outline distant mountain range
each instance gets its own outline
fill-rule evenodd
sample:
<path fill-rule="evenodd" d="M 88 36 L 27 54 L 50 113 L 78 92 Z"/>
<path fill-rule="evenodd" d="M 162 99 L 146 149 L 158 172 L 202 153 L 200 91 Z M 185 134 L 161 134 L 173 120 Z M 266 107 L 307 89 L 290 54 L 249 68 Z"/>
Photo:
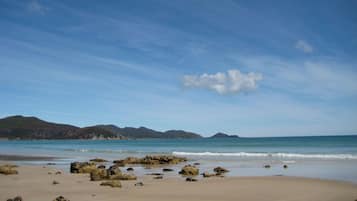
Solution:
<path fill-rule="evenodd" d="M 157 131 L 143 127 L 136 128 L 128 127 L 120 128 L 114 125 L 98 125 L 82 128 L 71 125 L 47 122 L 36 117 L 26 117 L 18 115 L 19 116 L 12 116 L 0 119 L 0 138 L 15 139 L 128 139 L 151 138 L 164 138 L 168 139 L 179 138 L 202 138 L 202 136 L 195 133 L 178 130 L 171 130 L 163 132 Z"/>

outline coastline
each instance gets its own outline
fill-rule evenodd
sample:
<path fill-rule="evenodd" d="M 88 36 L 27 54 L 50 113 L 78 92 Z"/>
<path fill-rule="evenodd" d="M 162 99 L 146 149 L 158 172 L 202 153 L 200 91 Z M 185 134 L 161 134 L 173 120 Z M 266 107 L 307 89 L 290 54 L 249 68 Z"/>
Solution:
<path fill-rule="evenodd" d="M 233 200 L 264 200 L 268 201 L 279 200 L 292 200 L 337 201 L 354 201 L 357 197 L 357 184 L 347 182 L 306 178 L 281 176 L 245 177 L 204 178 L 200 179 L 196 182 L 187 182 L 181 177 L 165 177 L 159 180 L 153 179 L 153 176 L 146 175 L 135 181 L 121 181 L 122 188 L 114 188 L 103 186 L 99 186 L 100 182 L 94 182 L 89 180 L 88 174 L 72 174 L 63 172 L 59 175 L 53 173 L 59 170 L 51 166 L 18 166 L 18 175 L 0 175 L 0 200 L 3 200 L 20 195 L 25 201 L 44 201 L 52 200 L 56 197 L 61 195 L 70 200 L 78 201 L 99 200 L 113 201 L 116 200 L 138 201 L 145 200 L 149 201 L 166 200 L 170 200 L 174 201 L 179 200 Z M 134 186 L 138 182 L 143 182 L 145 186 Z M 60 183 L 56 185 L 51 184 L 55 180 Z"/>

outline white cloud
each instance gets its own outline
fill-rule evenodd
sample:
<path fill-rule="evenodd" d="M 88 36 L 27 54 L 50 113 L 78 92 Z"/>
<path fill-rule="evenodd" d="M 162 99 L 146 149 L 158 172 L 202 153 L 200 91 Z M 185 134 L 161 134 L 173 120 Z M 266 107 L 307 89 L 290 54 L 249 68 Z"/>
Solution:
<path fill-rule="evenodd" d="M 304 52 L 305 53 L 312 53 L 313 51 L 313 47 L 307 42 L 303 40 L 298 40 L 295 45 L 295 49 L 296 48 Z"/>
<path fill-rule="evenodd" d="M 259 73 L 252 72 L 245 74 L 240 72 L 239 70 L 234 69 L 232 70 L 228 70 L 227 73 L 223 72 L 218 72 L 215 74 L 209 74 L 205 73 L 199 76 L 195 75 L 185 75 L 183 78 L 183 84 L 185 87 L 198 88 L 204 88 L 212 90 L 220 94 L 231 94 L 254 90 L 257 88 L 257 82 L 262 80 L 263 76 Z"/>
<path fill-rule="evenodd" d="M 39 2 L 36 0 L 31 1 L 28 5 L 28 9 L 29 11 L 38 13 L 43 14 L 47 11 L 48 11 L 48 8 L 47 7 L 43 5 Z"/>

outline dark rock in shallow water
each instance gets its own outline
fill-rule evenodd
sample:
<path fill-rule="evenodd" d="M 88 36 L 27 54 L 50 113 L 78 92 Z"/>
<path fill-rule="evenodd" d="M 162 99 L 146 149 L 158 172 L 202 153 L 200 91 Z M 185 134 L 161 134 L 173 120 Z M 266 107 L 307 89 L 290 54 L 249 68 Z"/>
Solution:
<path fill-rule="evenodd" d="M 161 171 L 166 172 L 175 171 L 173 169 L 167 168 L 163 168 L 164 169 Z"/>
<path fill-rule="evenodd" d="M 283 167 L 284 169 L 288 168 L 288 165 L 284 164 Z"/>
<path fill-rule="evenodd" d="M 185 181 L 190 182 L 194 182 L 198 181 L 198 180 L 194 178 L 189 177 L 185 179 L 187 180 Z"/>
<path fill-rule="evenodd" d="M 99 162 L 97 163 L 107 162 L 107 160 L 99 158 L 97 158 L 89 160 L 92 162 Z"/>
<path fill-rule="evenodd" d="M 195 162 L 197 163 L 192 164 L 196 166 L 200 165 L 200 163 Z"/>
<path fill-rule="evenodd" d="M 215 169 L 214 167 L 214 172 L 216 172 L 218 174 L 222 174 L 230 171 L 228 171 L 228 170 L 222 167 L 216 167 Z"/>
<path fill-rule="evenodd" d="M 56 165 L 56 163 L 47 163 L 47 165 Z"/>
<path fill-rule="evenodd" d="M 160 176 L 164 174 L 160 173 L 149 173 L 146 175 L 149 175 Z"/>
<path fill-rule="evenodd" d="M 263 168 L 268 168 L 272 167 L 268 164 L 263 166 L 265 167 Z"/>
<path fill-rule="evenodd" d="M 52 201 L 70 201 L 70 200 L 63 197 L 63 196 L 59 196 L 57 197 Z"/>
<path fill-rule="evenodd" d="M 129 171 L 133 171 L 135 170 L 131 167 L 130 167 L 125 170 Z"/>

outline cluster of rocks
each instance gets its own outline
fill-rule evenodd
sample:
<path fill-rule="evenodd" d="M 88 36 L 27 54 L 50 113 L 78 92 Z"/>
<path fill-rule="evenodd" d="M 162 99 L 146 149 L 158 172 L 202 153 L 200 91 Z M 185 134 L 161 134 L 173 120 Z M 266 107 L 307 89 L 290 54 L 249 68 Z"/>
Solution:
<path fill-rule="evenodd" d="M 1 165 L 0 168 L 0 174 L 8 175 L 17 174 L 18 174 L 18 171 L 16 170 L 17 166 L 15 165 L 5 164 L 7 165 Z"/>
<path fill-rule="evenodd" d="M 12 199 L 12 198 L 6 200 L 9 201 L 22 201 L 23 200 L 21 196 L 16 196 L 16 197 Z"/>
<path fill-rule="evenodd" d="M 20 196 L 16 196 L 15 198 L 10 198 L 6 200 L 8 201 L 23 201 L 22 197 Z M 70 201 L 70 200 L 63 197 L 63 196 L 59 196 L 57 197 L 52 201 Z"/>
<path fill-rule="evenodd" d="M 173 156 L 169 155 L 159 155 L 151 156 L 149 155 L 142 158 L 132 157 L 128 157 L 125 159 L 121 160 L 117 160 L 113 161 L 116 165 L 120 166 L 124 166 L 128 164 L 132 164 L 151 165 L 166 165 L 177 164 L 181 162 L 186 162 L 187 160 L 186 158 L 182 157 Z"/>
<path fill-rule="evenodd" d="M 90 173 L 98 168 L 97 167 L 97 166 L 95 162 L 73 162 L 72 164 L 71 162 L 70 168 L 70 172 L 73 173 Z"/>
<path fill-rule="evenodd" d="M 103 168 L 99 168 L 95 169 L 90 173 L 90 177 L 91 181 L 111 180 L 136 180 L 136 176 L 135 175 L 127 174 L 123 174 L 118 166 L 113 165 L 107 169 Z"/>
<path fill-rule="evenodd" d="M 224 174 L 230 171 L 228 171 L 228 170 L 222 167 L 217 167 L 213 169 L 214 173 L 205 172 L 201 175 L 206 178 L 209 177 L 218 176 L 222 177 L 223 175 Z"/>

